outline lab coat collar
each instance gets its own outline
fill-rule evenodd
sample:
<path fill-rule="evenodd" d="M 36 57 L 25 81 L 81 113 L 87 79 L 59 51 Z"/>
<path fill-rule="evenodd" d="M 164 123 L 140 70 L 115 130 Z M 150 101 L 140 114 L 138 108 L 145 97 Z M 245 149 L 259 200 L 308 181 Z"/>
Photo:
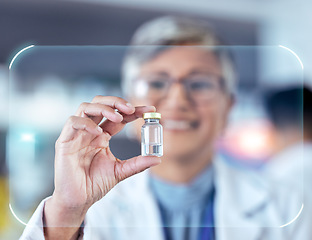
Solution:
<path fill-rule="evenodd" d="M 216 193 L 215 198 L 215 213 L 216 239 L 221 240 L 237 239 L 246 240 L 254 240 L 259 238 L 263 232 L 263 228 L 259 226 L 265 226 L 265 223 L 258 222 L 257 218 L 264 210 L 273 214 L 275 211 L 274 207 L 269 202 L 267 185 L 258 177 L 249 170 L 244 171 L 228 165 L 221 157 L 216 157 L 213 163 L 215 178 Z M 127 196 L 133 198 L 128 200 L 147 205 L 145 214 L 153 218 L 148 220 L 154 227 L 155 239 L 163 239 L 161 228 L 162 224 L 160 214 L 157 208 L 157 204 L 149 187 L 148 182 L 149 169 L 128 179 L 128 186 L 124 191 L 132 191 L 131 186 L 135 189 L 137 194 L 127 194 Z M 240 230 L 243 229 L 244 233 Z"/>
<path fill-rule="evenodd" d="M 263 207 L 269 201 L 269 187 L 265 180 L 261 178 L 258 174 L 249 169 L 245 171 L 234 166 L 229 166 L 221 156 L 217 156 L 213 163 L 215 178 L 214 180 L 216 189 L 216 194 L 230 202 L 237 204 L 236 209 L 245 215 L 251 216 Z M 129 182 L 133 187 L 141 192 L 152 194 L 148 184 L 149 170 L 148 170 L 129 178 Z M 140 199 L 143 197 L 139 194 L 127 194 L 127 196 L 132 196 L 136 199 Z M 131 189 L 127 188 L 126 191 L 132 191 Z M 232 198 L 231 201 L 227 198 Z"/>

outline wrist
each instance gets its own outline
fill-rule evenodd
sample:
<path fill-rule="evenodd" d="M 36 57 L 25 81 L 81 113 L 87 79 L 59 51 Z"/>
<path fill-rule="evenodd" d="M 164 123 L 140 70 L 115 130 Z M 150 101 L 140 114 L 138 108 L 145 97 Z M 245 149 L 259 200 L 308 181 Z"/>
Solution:
<path fill-rule="evenodd" d="M 80 226 L 84 219 L 86 213 L 88 209 L 87 205 L 79 206 L 72 206 L 65 204 L 56 197 L 52 196 L 51 198 L 46 201 L 44 209 L 44 218 L 45 226 L 48 227 L 80 227 Z"/>
<path fill-rule="evenodd" d="M 78 239 L 79 234 L 81 229 L 80 227 L 83 221 L 85 214 L 85 210 L 78 208 L 70 208 L 62 206 L 57 199 L 52 197 L 47 200 L 45 204 L 43 213 L 44 233 L 45 239 L 54 240 L 59 239 L 74 240 Z"/>

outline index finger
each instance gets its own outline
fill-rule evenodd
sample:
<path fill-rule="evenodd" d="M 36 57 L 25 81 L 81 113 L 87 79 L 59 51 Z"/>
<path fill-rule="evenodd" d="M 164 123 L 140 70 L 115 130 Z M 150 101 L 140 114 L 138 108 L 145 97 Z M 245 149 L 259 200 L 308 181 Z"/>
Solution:
<path fill-rule="evenodd" d="M 99 96 L 95 96 L 91 102 L 91 103 L 95 103 L 102 104 L 112 107 L 113 109 L 117 109 L 121 112 L 125 113 L 126 114 L 130 114 L 134 113 L 135 109 L 131 104 L 124 99 L 119 97 L 111 96 L 107 96 L 97 95 Z"/>
<path fill-rule="evenodd" d="M 124 114 L 122 114 L 123 116 L 123 121 L 119 122 L 121 123 L 112 122 L 108 120 L 104 121 L 100 126 L 103 130 L 104 131 L 108 133 L 112 136 L 116 134 L 120 131 L 121 131 L 124 126 L 128 123 L 142 117 L 144 112 L 155 112 L 156 110 L 157 109 L 153 106 L 138 106 L 140 107 L 135 107 L 135 109 L 134 113 L 128 115 Z"/>

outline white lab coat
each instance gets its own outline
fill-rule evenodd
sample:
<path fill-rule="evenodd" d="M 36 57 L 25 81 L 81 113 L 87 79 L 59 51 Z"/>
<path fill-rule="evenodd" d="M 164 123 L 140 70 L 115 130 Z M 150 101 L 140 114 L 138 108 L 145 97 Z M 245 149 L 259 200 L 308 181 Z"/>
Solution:
<path fill-rule="evenodd" d="M 263 170 L 263 176 L 268 181 L 275 186 L 282 186 L 286 187 L 291 192 L 295 192 L 299 197 L 297 201 L 304 203 L 304 208 L 298 219 L 297 224 L 301 226 L 307 226 L 309 222 L 311 228 L 312 226 L 311 218 L 312 214 L 312 142 L 305 142 L 301 141 L 288 147 L 284 150 L 270 159 L 270 161 Z M 309 239 L 312 239 L 312 231 L 309 229 Z"/>
<path fill-rule="evenodd" d="M 305 192 L 306 195 L 312 195 L 312 190 L 311 186 L 312 182 L 312 142 L 299 142 L 287 148 L 270 159 L 270 162 L 266 165 L 264 169 L 265 177 L 272 182 L 276 182 L 276 183 L 299 189 Z"/>
<path fill-rule="evenodd" d="M 304 219 L 300 216 L 296 219 L 302 207 L 302 202 L 296 193 L 289 194 L 287 187 L 272 186 L 251 171 L 243 171 L 227 164 L 219 158 L 214 161 L 216 194 L 215 199 L 215 230 L 216 240 L 297 240 L 305 240 L 312 239 L 311 224 L 311 214 L 306 214 Z M 90 208 L 86 215 L 83 239 L 97 240 L 101 239 L 108 240 L 164 240 L 163 232 L 160 215 L 156 202 L 148 186 L 148 170 L 122 181 L 104 197 Z M 44 239 L 42 227 L 42 214 L 45 200 L 39 206 L 34 214 L 20 239 Z M 294 222 L 284 227 L 282 226 L 292 221 Z"/>

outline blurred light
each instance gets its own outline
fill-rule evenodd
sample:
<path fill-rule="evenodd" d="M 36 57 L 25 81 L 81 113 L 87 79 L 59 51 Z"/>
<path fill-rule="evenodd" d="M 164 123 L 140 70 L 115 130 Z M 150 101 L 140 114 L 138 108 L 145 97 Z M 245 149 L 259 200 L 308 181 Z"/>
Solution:
<path fill-rule="evenodd" d="M 148 90 L 148 87 L 146 83 L 147 82 L 141 81 L 140 81 L 136 84 L 135 89 L 135 95 L 140 98 L 144 97 L 144 95 L 145 97 Z"/>
<path fill-rule="evenodd" d="M 21 140 L 27 142 L 34 142 L 35 138 L 34 139 L 34 134 L 26 133 L 22 134 L 21 135 Z"/>
<path fill-rule="evenodd" d="M 38 131 L 43 132 L 52 132 L 58 130 L 62 127 L 67 117 L 72 112 L 68 110 L 70 104 L 69 95 L 63 81 L 57 77 L 50 75 L 43 78 L 31 87 L 34 89 L 29 93 L 26 94 L 22 92 L 12 90 L 11 98 L 12 98 L 10 109 L 14 109 L 11 114 L 9 124 L 13 127 L 21 126 L 25 127 L 24 129 L 34 128 Z M 29 133 L 23 131 L 21 133 Z"/>
<path fill-rule="evenodd" d="M 237 147 L 243 151 L 244 155 L 245 155 L 253 157 L 262 156 L 263 154 L 264 153 L 268 151 L 268 145 L 267 147 L 268 139 L 268 135 L 266 132 L 259 128 L 260 129 L 254 128 L 256 129 L 246 129 L 237 136 Z"/>
<path fill-rule="evenodd" d="M 251 120 L 238 123 L 232 125 L 228 129 L 221 143 L 222 147 L 228 151 L 231 154 L 240 159 L 245 159 L 249 161 L 255 161 L 264 160 L 271 155 L 274 146 L 272 140 L 273 133 L 272 132 L 271 125 L 267 121 L 258 119 L 256 120 Z"/>

